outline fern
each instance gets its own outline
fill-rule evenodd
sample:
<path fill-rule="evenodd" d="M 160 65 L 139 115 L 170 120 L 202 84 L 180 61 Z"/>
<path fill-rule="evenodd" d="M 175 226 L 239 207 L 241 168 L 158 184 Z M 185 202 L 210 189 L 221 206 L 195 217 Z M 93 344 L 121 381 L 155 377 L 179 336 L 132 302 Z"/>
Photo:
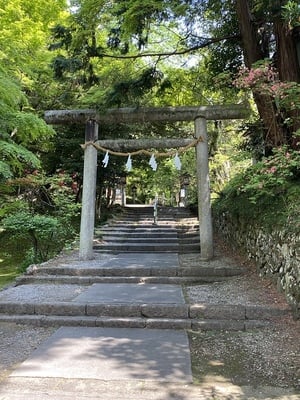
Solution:
<path fill-rule="evenodd" d="M 17 174 L 21 172 L 27 167 L 36 168 L 40 168 L 40 162 L 38 158 L 30 151 L 23 146 L 17 144 L 13 142 L 8 142 L 0 139 L 0 156 L 2 160 L 2 166 L 0 171 L 3 177 L 10 177 L 12 173 Z"/>
<path fill-rule="evenodd" d="M 13 177 L 13 174 L 9 165 L 3 161 L 0 161 L 0 182 L 4 180 L 5 180 L 9 179 Z"/>
<path fill-rule="evenodd" d="M 6 75 L 5 71 L 2 69 L 0 69 L 0 90 L 1 94 L 0 103 L 0 113 L 2 108 L 8 107 L 11 109 L 20 109 L 21 105 L 27 104 L 27 100 L 20 87 L 19 84 L 10 77 Z"/>
<path fill-rule="evenodd" d="M 16 112 L 13 119 L 10 121 L 9 128 L 10 131 L 16 130 L 16 135 L 18 142 L 22 143 L 23 145 L 32 144 L 32 142 L 44 142 L 45 140 L 54 136 L 55 132 L 52 127 L 48 126 L 45 122 L 36 115 L 31 113 L 20 112 Z"/>
<path fill-rule="evenodd" d="M 26 147 L 38 143 L 41 147 L 44 142 L 47 147 L 48 139 L 54 136 L 55 132 L 52 127 L 48 126 L 39 116 L 30 112 L 23 112 L 24 109 L 28 110 L 28 102 L 26 97 L 17 81 L 7 75 L 4 69 L 0 65 L 0 133 L 0 139 L 4 133 L 11 134 L 14 130 L 16 141 Z"/>

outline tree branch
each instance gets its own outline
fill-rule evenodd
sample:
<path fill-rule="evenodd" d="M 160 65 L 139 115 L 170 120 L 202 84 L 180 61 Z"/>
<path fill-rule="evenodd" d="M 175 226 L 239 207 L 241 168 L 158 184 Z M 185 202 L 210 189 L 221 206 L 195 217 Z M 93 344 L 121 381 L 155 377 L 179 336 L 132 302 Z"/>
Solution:
<path fill-rule="evenodd" d="M 182 55 L 193 52 L 202 48 L 208 47 L 209 45 L 220 42 L 225 40 L 229 40 L 240 39 L 240 35 L 233 35 L 231 36 L 226 36 L 218 38 L 201 38 L 203 41 L 197 45 L 193 46 L 189 48 L 185 48 L 181 50 L 175 50 L 167 52 L 148 52 L 140 53 L 133 55 L 116 55 L 105 53 L 99 53 L 99 57 L 107 58 L 122 59 L 133 59 L 145 57 L 162 57 L 169 56 Z"/>

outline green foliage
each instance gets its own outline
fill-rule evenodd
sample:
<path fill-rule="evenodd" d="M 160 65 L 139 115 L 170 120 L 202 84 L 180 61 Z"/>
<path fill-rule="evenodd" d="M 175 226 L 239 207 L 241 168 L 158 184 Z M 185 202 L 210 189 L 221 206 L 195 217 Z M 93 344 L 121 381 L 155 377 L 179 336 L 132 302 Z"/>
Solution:
<path fill-rule="evenodd" d="M 76 201 L 79 190 L 78 179 L 77 175 L 70 176 L 62 171 L 50 176 L 46 176 L 35 170 L 33 174 L 28 174 L 24 177 L 9 181 L 9 186 L 19 193 L 19 199 L 21 200 L 20 207 L 24 210 L 24 204 L 26 209 L 29 209 L 32 214 L 45 214 L 57 217 L 62 221 L 69 225 L 79 216 L 80 208 L 80 204 Z"/>
<path fill-rule="evenodd" d="M 1 223 L 4 229 L 13 235 L 13 240 L 29 239 L 32 245 L 33 257 L 33 262 L 41 262 L 47 260 L 52 255 L 57 253 L 57 246 L 60 242 L 62 249 L 64 241 L 69 237 L 69 229 L 56 218 L 51 216 L 33 214 L 27 211 L 19 211 L 4 218 Z"/>
<path fill-rule="evenodd" d="M 15 79 L 10 78 L 5 70 L 1 67 L 0 72 L 0 89 L 1 93 L 0 102 L 0 156 L 1 160 L 0 169 L 0 180 L 4 180 L 16 176 L 20 176 L 26 168 L 40 168 L 40 162 L 38 158 L 29 148 L 34 150 L 36 145 L 40 151 L 44 149 L 43 143 L 54 135 L 54 130 L 35 114 L 30 112 L 21 111 L 28 103 L 22 91 L 20 86 Z"/>
<path fill-rule="evenodd" d="M 298 1 L 288 0 L 286 4 L 282 7 L 282 16 L 288 23 L 291 28 L 294 27 L 300 26 L 300 6 Z"/>
<path fill-rule="evenodd" d="M 20 242 L 12 241 L 8 239 L 8 235 L 4 232 L 0 232 L 0 289 L 13 281 L 19 273 L 19 267 L 22 263 L 24 259 L 26 253 L 28 249 L 27 243 L 24 241 Z"/>
<path fill-rule="evenodd" d="M 12 177 L 13 175 L 10 167 L 6 162 L 0 161 L 0 183 L 2 180 L 6 180 Z M 0 142 L 0 147 L 1 145 L 1 140 Z"/>
<path fill-rule="evenodd" d="M 261 161 L 249 168 L 241 175 L 237 179 L 238 184 L 233 185 L 236 189 L 236 194 L 245 192 L 251 202 L 256 203 L 259 198 L 265 196 L 273 197 L 280 193 L 284 193 L 287 187 L 291 181 L 295 181 L 300 178 L 300 152 L 295 150 L 288 149 L 286 145 L 274 150 L 274 155 Z"/>
<path fill-rule="evenodd" d="M 26 98 L 20 89 L 20 86 L 17 81 L 9 77 L 7 72 L 4 68 L 0 66 L 0 88 L 1 92 L 0 105 L 0 116 L 2 117 L 8 113 L 12 110 L 17 109 L 23 106 L 26 102 Z M 4 121 L 0 120 L 1 128 Z"/>
<path fill-rule="evenodd" d="M 289 182 L 297 180 L 300 176 L 300 151 L 290 150 L 285 146 L 282 147 L 274 150 L 274 155 L 255 165 L 252 172 L 258 172 L 246 177 L 248 178 L 241 189 L 246 192 L 253 193 L 250 199 L 255 202 L 259 197 L 265 195 L 274 196 L 279 192 L 284 192 Z"/>
<path fill-rule="evenodd" d="M 71 177 L 61 172 L 54 176 L 46 177 L 36 172 L 25 177 L 9 181 L 9 187 L 11 191 L 18 190 L 18 201 L 11 202 L 7 201 L 0 205 L 0 209 L 1 225 L 5 232 L 0 235 L 6 234 L 6 240 L 11 242 L 11 247 L 15 243 L 21 240 L 31 245 L 23 247 L 28 249 L 22 267 L 25 268 L 30 264 L 44 261 L 55 255 L 64 248 L 67 244 L 73 240 L 78 229 L 78 218 L 80 210 L 80 205 L 75 202 L 78 189 L 75 176 Z"/>
<path fill-rule="evenodd" d="M 52 138 L 55 134 L 53 128 L 46 124 L 38 115 L 31 113 L 20 112 L 16 112 L 14 115 L 9 127 L 7 128 L 13 128 L 16 132 L 15 137 L 18 143 L 22 144 L 32 149 L 43 151 L 47 150 L 48 146 L 47 141 Z"/>
<path fill-rule="evenodd" d="M 300 221 L 299 216 L 300 175 L 300 152 L 288 148 L 284 146 L 274 151 L 274 155 L 250 167 L 243 172 L 235 176 L 227 185 L 219 198 L 215 203 L 215 208 L 217 212 L 228 211 L 235 219 L 251 222 L 255 221 L 264 225 L 271 230 L 275 222 L 278 225 L 287 223 L 287 221 L 292 221 L 295 227 L 299 226 Z"/>
<path fill-rule="evenodd" d="M 7 233 L 11 235 L 11 240 L 22 239 L 30 240 L 31 244 L 31 249 L 28 254 L 28 261 L 35 262 L 41 262 L 46 260 L 61 250 L 65 245 L 68 240 L 73 240 L 76 232 L 74 228 L 77 221 L 80 209 L 80 205 L 75 202 L 75 198 L 77 189 L 74 185 L 74 178 L 68 176 L 63 173 L 60 173 L 52 177 L 45 177 L 39 174 L 29 175 L 25 178 L 19 179 L 11 182 L 11 186 L 18 187 L 20 201 L 18 205 L 10 208 L 6 207 L 6 216 L 2 219 L 1 224 Z"/>
<path fill-rule="evenodd" d="M 79 178 L 77 174 L 70 175 L 62 171 L 54 175 L 45 178 L 44 181 L 42 178 L 42 185 L 48 188 L 48 195 L 53 205 L 53 209 L 52 213 L 63 223 L 67 225 L 72 226 L 78 221 L 80 214 L 81 204 L 76 201 L 80 189 L 79 184 Z M 72 234 L 76 233 L 72 229 Z"/>
<path fill-rule="evenodd" d="M 53 20 L 58 22 L 62 16 L 62 12 L 66 7 L 66 0 L 57 0 L 51 3 L 51 7 L 47 0 L 37 0 L 33 2 L 30 0 L 10 0 L 9 2 L 2 0 L 0 2 L 1 17 L 0 36 L 1 47 L 0 58 L 14 71 L 18 70 L 22 78 L 31 80 L 38 69 L 37 63 L 40 63 L 39 68 L 45 65 L 44 63 L 49 61 L 45 44 L 46 44 L 49 34 L 49 27 L 53 24 Z"/>
<path fill-rule="evenodd" d="M 6 141 L 0 140 L 0 155 L 3 160 L 0 165 L 0 181 L 10 178 L 14 175 L 19 175 L 26 168 L 40 168 L 40 162 L 38 158 L 30 151 L 21 145 L 17 145 L 12 141 Z"/>
<path fill-rule="evenodd" d="M 157 85 L 162 82 L 163 76 L 161 72 L 154 68 L 150 68 L 144 70 L 141 75 L 135 78 L 125 81 L 120 82 L 115 84 L 111 91 L 107 95 L 106 100 L 104 100 L 107 107 L 118 106 L 126 106 L 136 104 L 137 102 Z"/>

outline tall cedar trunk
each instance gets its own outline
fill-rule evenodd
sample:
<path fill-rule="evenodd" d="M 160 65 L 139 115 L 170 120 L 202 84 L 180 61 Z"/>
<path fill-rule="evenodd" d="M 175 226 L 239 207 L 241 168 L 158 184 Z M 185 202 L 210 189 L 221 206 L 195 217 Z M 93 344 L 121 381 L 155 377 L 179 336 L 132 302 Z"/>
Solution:
<path fill-rule="evenodd" d="M 236 8 L 240 29 L 242 40 L 242 44 L 244 55 L 245 64 L 249 69 L 255 62 L 269 57 L 269 55 L 261 45 L 261 38 L 258 34 L 258 26 L 250 9 L 249 0 L 236 0 Z M 275 105 L 270 96 L 265 95 L 255 91 L 253 93 L 259 114 L 264 126 L 264 135 L 266 150 L 268 153 L 268 149 L 281 144 L 286 143 L 286 136 L 281 124 L 281 119 L 278 113 Z"/>
<path fill-rule="evenodd" d="M 293 34 L 293 30 L 279 17 L 277 17 L 274 22 L 274 30 L 276 41 L 277 52 L 276 56 L 277 66 L 279 73 L 279 77 L 281 81 L 300 82 L 300 70 L 296 46 L 296 38 Z M 298 110 L 288 111 L 284 117 L 289 118 L 293 121 L 287 133 L 287 141 L 295 148 L 300 147 L 297 145 L 298 139 L 292 137 L 292 133 L 299 129 L 300 129 L 300 111 Z"/>

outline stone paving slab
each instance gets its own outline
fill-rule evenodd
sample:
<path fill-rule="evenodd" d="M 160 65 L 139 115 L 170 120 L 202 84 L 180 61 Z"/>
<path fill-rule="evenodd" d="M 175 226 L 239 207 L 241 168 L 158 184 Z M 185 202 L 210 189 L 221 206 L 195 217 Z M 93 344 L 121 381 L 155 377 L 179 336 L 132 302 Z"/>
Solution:
<path fill-rule="evenodd" d="M 152 268 L 178 268 L 179 265 L 178 256 L 176 253 L 140 253 L 137 252 L 133 253 L 128 253 L 117 255 L 111 255 L 101 253 L 101 257 L 95 252 L 95 259 L 86 261 L 74 260 L 70 263 L 62 263 L 59 265 L 63 268 L 76 268 L 80 269 L 97 268 L 137 268 L 141 267 Z"/>
<path fill-rule="evenodd" d="M 104 302 L 112 304 L 113 303 L 156 303 L 160 304 L 165 303 L 185 303 L 181 286 L 177 285 L 161 284 L 154 285 L 152 284 L 103 283 L 96 283 L 87 288 L 86 290 L 73 299 L 74 302 L 79 303 L 91 303 Z"/>
<path fill-rule="evenodd" d="M 142 304 L 146 303 L 167 304 L 173 303 L 180 304 L 185 304 L 184 298 L 181 286 L 170 284 L 163 284 L 109 283 L 97 283 L 90 286 L 70 285 L 63 284 L 59 285 L 51 284 L 28 284 L 10 288 L 0 292 L 0 305 L 7 310 L 15 304 L 20 304 L 26 308 L 32 308 L 33 304 L 40 304 L 40 308 L 43 309 L 43 303 L 47 303 L 44 308 L 49 309 L 49 304 L 60 302 L 71 302 L 85 305 L 89 303 L 104 303 L 108 304 L 125 303 L 129 303 Z"/>
<path fill-rule="evenodd" d="M 133 268 L 133 267 L 162 268 L 168 267 L 169 268 L 178 268 L 179 264 L 178 256 L 177 254 L 167 253 L 128 253 L 124 254 L 120 254 L 102 265 L 102 267 L 108 267 Z"/>
<path fill-rule="evenodd" d="M 33 352 L 31 356 L 14 371 L 11 376 L 18 377 L 64 378 L 73 379 L 90 379 L 118 381 L 125 380 L 142 380 L 176 382 L 192 382 L 191 366 L 188 337 L 184 331 L 159 330 L 104 328 L 61 327 L 57 331 Z"/>

